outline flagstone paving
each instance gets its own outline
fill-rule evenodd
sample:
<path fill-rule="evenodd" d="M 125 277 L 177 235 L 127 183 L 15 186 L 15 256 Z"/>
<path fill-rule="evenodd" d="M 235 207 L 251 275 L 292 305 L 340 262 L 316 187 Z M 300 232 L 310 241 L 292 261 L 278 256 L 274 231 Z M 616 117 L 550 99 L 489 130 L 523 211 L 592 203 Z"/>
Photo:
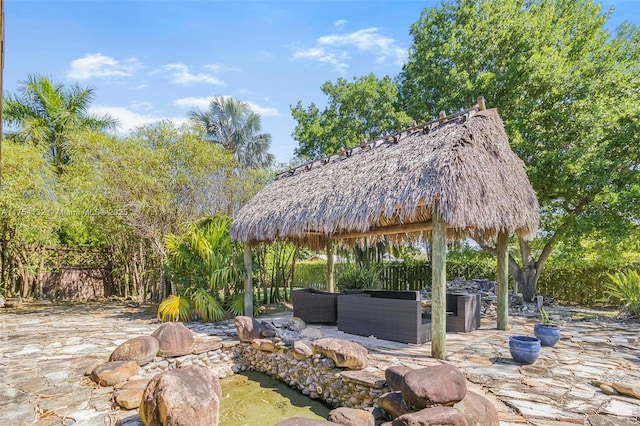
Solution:
<path fill-rule="evenodd" d="M 480 329 L 467 334 L 447 334 L 447 362 L 461 367 L 473 388 L 483 391 L 498 407 L 502 426 L 520 425 L 555 426 L 582 424 L 597 426 L 617 426 L 640 425 L 640 400 L 622 396 L 608 396 L 590 384 L 592 380 L 632 382 L 640 382 L 640 336 L 637 324 L 625 324 L 609 320 L 563 322 L 561 340 L 552 348 L 544 347 L 535 365 L 524 366 L 514 363 L 509 353 L 508 337 L 515 334 L 533 335 L 534 319 L 510 316 L 510 331 L 495 330 L 495 317 L 483 317 Z M 24 304 L 18 307 L 0 309 L 0 425 L 110 425 L 122 414 L 112 403 L 112 389 L 95 387 L 84 375 L 87 369 L 105 361 L 116 346 L 130 338 L 149 334 L 160 325 L 149 307 L 128 306 L 120 301 L 87 304 Z M 429 366 L 441 362 L 430 357 L 430 344 L 410 345 L 342 333 L 334 326 L 318 326 L 326 336 L 345 338 L 362 344 L 369 349 L 373 362 L 383 368 L 391 363 L 402 363 L 411 366 Z M 187 324 L 196 333 L 219 336 L 230 341 L 237 338 L 232 321 L 213 324 Z M 291 312 L 261 317 L 277 324 L 289 320 Z"/>

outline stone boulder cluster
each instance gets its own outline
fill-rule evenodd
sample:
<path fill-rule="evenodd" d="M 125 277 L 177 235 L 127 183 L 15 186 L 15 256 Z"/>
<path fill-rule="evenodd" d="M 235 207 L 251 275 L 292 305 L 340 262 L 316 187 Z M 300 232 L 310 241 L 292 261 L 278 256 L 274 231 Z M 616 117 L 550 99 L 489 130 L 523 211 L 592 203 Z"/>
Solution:
<path fill-rule="evenodd" d="M 190 330 L 181 323 L 164 323 L 150 335 L 129 339 L 115 348 L 107 361 L 86 372 L 98 386 L 113 387 L 113 401 L 125 410 L 137 410 L 138 415 L 121 419 L 115 424 L 122 426 L 144 425 L 149 426 L 216 426 L 219 422 L 222 391 L 216 372 L 220 364 L 235 362 L 234 371 L 251 369 L 271 375 L 313 398 L 321 399 L 335 407 L 325 420 L 293 418 L 279 422 L 278 426 L 308 425 L 385 426 L 460 425 L 495 426 L 499 424 L 496 408 L 486 397 L 467 390 L 466 379 L 458 368 L 445 364 L 424 368 L 412 369 L 397 364 L 382 370 L 370 365 L 367 348 L 347 340 L 323 337 L 319 329 L 308 326 L 297 317 L 283 325 L 264 322 L 248 317 L 235 317 L 234 324 L 240 341 L 230 342 L 225 345 L 216 337 L 194 339 Z"/>
<path fill-rule="evenodd" d="M 365 348 L 353 342 L 331 338 L 320 338 L 312 341 L 283 339 L 282 332 L 275 327 L 247 317 L 237 317 L 235 323 L 241 341 L 250 344 L 240 355 L 253 368 L 278 378 L 308 393 L 313 389 L 314 397 L 322 398 L 333 405 L 337 403 L 352 403 L 353 407 L 340 407 L 330 412 L 327 421 L 293 418 L 280 422 L 277 426 L 311 425 L 339 425 L 365 426 L 382 425 L 393 426 L 456 425 L 499 426 L 497 409 L 486 397 L 468 390 L 466 379 L 461 370 L 454 366 L 445 364 L 424 368 L 412 369 L 399 365 L 388 367 L 385 371 L 381 387 L 375 380 L 375 372 L 367 372 L 373 379 L 368 381 L 356 378 L 359 383 L 355 388 L 348 388 L 355 372 L 367 368 L 369 354 Z M 332 389 L 345 388 L 355 399 L 342 400 L 333 397 Z M 295 318 L 284 329 L 302 331 L 306 330 L 299 319 Z M 303 382 L 297 379 L 301 376 L 308 379 Z M 315 365 L 324 366 L 316 370 Z M 361 400 L 356 395 L 366 398 Z"/>
<path fill-rule="evenodd" d="M 139 409 L 139 421 L 146 426 L 209 426 L 218 424 L 220 400 L 222 393 L 218 378 L 210 369 L 203 365 L 190 365 L 161 372 L 150 378 L 142 377 L 143 367 L 162 357 L 177 357 L 194 354 L 195 342 L 191 331 L 181 323 L 164 323 L 152 335 L 132 338 L 119 345 L 111 354 L 108 362 L 99 365 L 88 372 L 91 379 L 100 386 L 114 386 L 113 400 L 125 410 Z M 214 349 L 209 344 L 206 349 Z"/>

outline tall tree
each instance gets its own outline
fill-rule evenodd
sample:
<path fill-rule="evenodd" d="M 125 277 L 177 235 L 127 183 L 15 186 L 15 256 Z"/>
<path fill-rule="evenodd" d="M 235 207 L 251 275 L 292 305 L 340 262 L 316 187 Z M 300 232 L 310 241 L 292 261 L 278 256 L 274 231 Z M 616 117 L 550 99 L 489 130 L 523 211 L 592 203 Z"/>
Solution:
<path fill-rule="evenodd" d="M 194 110 L 189 112 L 189 117 L 193 123 L 204 128 L 210 140 L 221 145 L 232 152 L 240 164 L 248 168 L 268 167 L 273 163 L 274 157 L 268 152 L 271 142 L 271 135 L 267 133 L 261 133 L 261 116 L 254 112 L 248 104 L 231 97 L 217 96 L 211 100 L 207 111 Z"/>
<path fill-rule="evenodd" d="M 20 86 L 17 93 L 4 100 L 4 122 L 9 125 L 9 130 L 6 135 L 7 139 L 22 143 L 31 143 L 46 149 L 49 160 L 59 174 L 63 173 L 63 168 L 69 161 L 69 136 L 74 132 L 87 129 L 99 131 L 113 129 L 117 126 L 117 121 L 109 116 L 99 117 L 89 114 L 88 110 L 94 98 L 94 88 L 85 88 L 75 85 L 66 90 L 62 84 L 55 84 L 45 77 L 31 74 Z"/>
<path fill-rule="evenodd" d="M 526 163 L 528 174 L 542 207 L 541 230 L 534 243 L 518 240 L 520 256 L 510 256 L 510 272 L 521 285 L 526 300 L 531 300 L 536 293 L 536 284 L 553 249 L 563 239 L 624 224 L 637 226 L 640 213 L 637 202 L 632 202 L 640 187 L 640 34 L 637 26 L 623 25 L 612 35 L 605 28 L 610 12 L 601 13 L 601 6 L 589 0 L 460 0 L 444 2 L 440 7 L 425 10 L 410 30 L 414 40 L 408 59 L 399 78 L 402 105 L 413 118 L 424 120 L 441 110 L 454 111 L 473 104 L 479 95 L 484 95 L 489 104 L 499 109 L 514 149 Z"/>
<path fill-rule="evenodd" d="M 328 96 L 328 104 L 322 112 L 313 102 L 306 110 L 299 101 L 295 107 L 291 106 L 292 116 L 298 121 L 292 137 L 300 143 L 294 153 L 302 159 L 314 159 L 337 152 L 341 147 L 350 148 L 366 140 L 371 140 L 380 136 L 386 132 L 392 132 L 408 127 L 412 120 L 405 112 L 395 109 L 398 98 L 398 87 L 389 76 L 379 79 L 373 74 L 354 79 L 351 83 L 341 77 L 334 83 L 327 81 L 321 87 L 322 92 Z"/>

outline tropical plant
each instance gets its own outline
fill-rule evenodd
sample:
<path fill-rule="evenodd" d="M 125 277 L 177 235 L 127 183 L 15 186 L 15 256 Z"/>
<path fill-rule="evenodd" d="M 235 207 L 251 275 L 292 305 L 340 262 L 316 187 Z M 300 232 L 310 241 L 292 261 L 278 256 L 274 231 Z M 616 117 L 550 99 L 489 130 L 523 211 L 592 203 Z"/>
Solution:
<path fill-rule="evenodd" d="M 185 232 L 179 235 L 168 234 L 165 238 L 167 257 L 167 266 L 170 272 L 170 279 L 179 286 L 172 291 L 182 293 L 182 297 L 189 300 L 189 305 L 184 304 L 184 309 L 190 311 L 184 317 L 209 321 L 222 320 L 225 316 L 224 301 L 221 293 L 229 298 L 227 304 L 237 309 L 232 303 L 232 292 L 237 293 L 237 289 L 242 287 L 244 269 L 239 247 L 231 241 L 229 234 L 229 219 L 223 216 L 214 216 L 189 223 Z M 178 315 L 177 309 L 179 305 L 170 297 L 165 305 L 161 318 L 171 318 Z"/>
<path fill-rule="evenodd" d="M 552 320 L 551 320 L 547 311 L 542 307 L 541 309 L 540 307 L 541 323 L 545 325 L 550 325 L 552 324 Z"/>
<path fill-rule="evenodd" d="M 612 282 L 606 283 L 606 293 L 610 299 L 612 299 L 620 304 L 621 308 L 620 312 L 629 314 L 631 316 L 636 317 L 640 315 L 640 274 L 635 270 L 628 270 L 626 274 L 623 272 L 618 272 L 614 274 L 607 274 Z"/>
<path fill-rule="evenodd" d="M 245 167 L 250 168 L 268 167 L 273 163 L 274 157 L 268 152 L 271 142 L 271 135 L 267 133 L 261 133 L 261 116 L 254 112 L 248 104 L 231 97 L 217 96 L 211 100 L 208 110 L 203 112 L 198 109 L 189 112 L 189 117 L 194 124 L 204 129 L 208 137 L 212 142 L 221 144 L 225 148 L 231 151 L 239 163 Z"/>
<path fill-rule="evenodd" d="M 373 289 L 379 289 L 382 285 L 382 281 L 380 277 L 380 270 L 377 265 L 361 266 L 353 264 L 348 264 L 342 268 L 337 275 L 336 280 L 336 284 L 339 289 L 343 291 L 348 290 Z"/>
<path fill-rule="evenodd" d="M 94 88 L 85 88 L 75 85 L 68 89 L 60 84 L 55 84 L 45 77 L 31 74 L 20 86 L 17 94 L 11 95 L 4 100 L 4 121 L 9 127 L 6 135 L 7 139 L 22 143 L 29 143 L 46 148 L 49 160 L 59 174 L 63 172 L 63 168 L 70 160 L 69 138 L 72 133 L 82 130 L 90 130 L 99 131 L 115 129 L 117 121 L 107 115 L 100 117 L 89 114 L 89 108 L 94 98 Z"/>

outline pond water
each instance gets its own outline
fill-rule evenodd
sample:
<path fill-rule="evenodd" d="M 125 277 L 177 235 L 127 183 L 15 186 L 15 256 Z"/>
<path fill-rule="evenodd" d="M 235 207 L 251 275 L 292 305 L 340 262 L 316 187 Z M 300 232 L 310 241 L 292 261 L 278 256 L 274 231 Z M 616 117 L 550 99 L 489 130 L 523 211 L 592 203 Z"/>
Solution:
<path fill-rule="evenodd" d="M 246 371 L 220 380 L 222 391 L 222 399 L 220 409 L 220 426 L 271 426 L 282 420 L 292 417 L 302 417 L 314 419 L 326 419 L 331 408 L 319 401 L 309 398 L 298 391 L 289 387 L 285 384 L 262 373 Z"/>

